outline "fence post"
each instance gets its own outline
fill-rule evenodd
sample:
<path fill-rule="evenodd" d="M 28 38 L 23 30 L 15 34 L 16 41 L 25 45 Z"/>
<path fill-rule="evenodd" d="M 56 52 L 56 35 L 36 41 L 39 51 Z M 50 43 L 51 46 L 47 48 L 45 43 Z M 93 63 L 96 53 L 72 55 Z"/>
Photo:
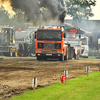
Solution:
<path fill-rule="evenodd" d="M 35 76 L 34 78 L 34 94 L 35 92 Z"/>
<path fill-rule="evenodd" d="M 86 67 L 87 77 L 90 70 L 90 66 L 86 66 Z"/>
<path fill-rule="evenodd" d="M 37 78 L 35 76 L 32 80 L 32 83 L 33 93 L 35 93 L 35 87 L 37 87 Z"/>
<path fill-rule="evenodd" d="M 66 72 L 66 80 L 68 77 L 68 69 Z"/>

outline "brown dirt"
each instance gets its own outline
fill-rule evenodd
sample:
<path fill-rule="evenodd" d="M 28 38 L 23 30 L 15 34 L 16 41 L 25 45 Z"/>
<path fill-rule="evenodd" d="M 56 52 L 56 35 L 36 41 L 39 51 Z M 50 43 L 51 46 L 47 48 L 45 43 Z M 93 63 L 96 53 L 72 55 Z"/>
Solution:
<path fill-rule="evenodd" d="M 62 73 L 63 75 L 64 70 L 68 70 L 68 79 L 69 79 L 82 75 L 86 74 L 86 66 L 90 66 L 90 72 L 97 71 L 99 67 L 100 60 L 70 60 L 62 62 L 57 60 L 39 61 L 35 60 L 37 59 L 29 58 L 3 58 L 5 59 L 0 59 L 0 100 L 5 100 L 10 99 L 8 98 L 14 95 L 17 95 L 26 91 L 32 89 L 32 78 L 37 77 L 38 84 L 38 88 L 39 87 L 52 84 L 60 81 L 60 77 Z"/>

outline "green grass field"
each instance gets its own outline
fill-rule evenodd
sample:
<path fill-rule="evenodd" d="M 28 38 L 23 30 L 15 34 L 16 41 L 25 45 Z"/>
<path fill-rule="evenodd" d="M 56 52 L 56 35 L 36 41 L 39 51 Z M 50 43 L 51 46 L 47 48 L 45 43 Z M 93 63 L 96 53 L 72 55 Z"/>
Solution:
<path fill-rule="evenodd" d="M 31 56 L 25 57 L 10 57 L 4 56 L 0 56 L 0 58 L 32 58 L 36 59 L 36 57 L 29 57 Z M 96 60 L 96 57 L 92 56 L 91 57 L 85 58 L 80 57 L 80 60 Z"/>
<path fill-rule="evenodd" d="M 100 100 L 100 72 L 98 71 L 96 72 L 90 73 L 88 77 L 87 76 L 87 75 L 80 76 L 76 78 L 72 79 L 66 81 L 66 84 L 62 84 L 61 82 L 56 83 L 50 86 L 46 86 L 45 88 L 40 88 L 35 91 L 35 93 L 32 92 L 34 91 L 29 91 L 18 96 L 16 96 L 10 99 L 13 100 Z"/>
<path fill-rule="evenodd" d="M 10 57 L 4 56 L 0 56 L 0 58 L 31 58 L 36 59 L 36 57 L 30 57 L 32 56 L 24 57 L 18 57 L 20 56 L 16 57 Z"/>
<path fill-rule="evenodd" d="M 96 60 L 96 57 L 92 56 L 87 57 L 89 58 L 84 58 L 80 57 L 80 60 Z"/>

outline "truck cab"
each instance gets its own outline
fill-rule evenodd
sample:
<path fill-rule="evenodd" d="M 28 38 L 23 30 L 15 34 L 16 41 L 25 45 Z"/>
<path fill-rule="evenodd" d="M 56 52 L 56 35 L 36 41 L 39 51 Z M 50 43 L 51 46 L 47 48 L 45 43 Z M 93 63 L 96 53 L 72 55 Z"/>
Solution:
<path fill-rule="evenodd" d="M 55 26 L 57 27 L 48 27 L 44 28 L 46 27 L 40 28 L 38 29 L 36 35 L 37 33 L 36 38 L 36 52 L 37 60 L 46 59 L 47 57 L 56 58 L 57 58 L 62 61 L 67 60 L 68 60 L 68 45 L 66 44 L 64 44 L 64 30 L 63 26 L 62 28 Z"/>
<path fill-rule="evenodd" d="M 0 27 L 0 53 L 1 53 L 5 56 L 14 56 L 12 55 L 17 56 L 17 50 L 15 46 L 15 33 L 13 27 L 8 27 L 4 26 L 6 27 Z"/>

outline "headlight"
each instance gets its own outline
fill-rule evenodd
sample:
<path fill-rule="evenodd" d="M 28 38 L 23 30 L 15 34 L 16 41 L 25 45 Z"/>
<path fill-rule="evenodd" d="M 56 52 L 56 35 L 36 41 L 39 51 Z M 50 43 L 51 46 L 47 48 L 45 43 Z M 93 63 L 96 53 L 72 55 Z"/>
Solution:
<path fill-rule="evenodd" d="M 61 53 L 61 51 L 58 51 L 58 53 Z"/>
<path fill-rule="evenodd" d="M 40 50 L 36 51 L 40 53 L 41 51 Z"/>
<path fill-rule="evenodd" d="M 43 43 L 38 43 L 38 48 L 43 48 L 44 47 Z"/>
<path fill-rule="evenodd" d="M 55 45 L 55 49 L 61 49 L 61 44 L 60 43 L 56 43 Z"/>

